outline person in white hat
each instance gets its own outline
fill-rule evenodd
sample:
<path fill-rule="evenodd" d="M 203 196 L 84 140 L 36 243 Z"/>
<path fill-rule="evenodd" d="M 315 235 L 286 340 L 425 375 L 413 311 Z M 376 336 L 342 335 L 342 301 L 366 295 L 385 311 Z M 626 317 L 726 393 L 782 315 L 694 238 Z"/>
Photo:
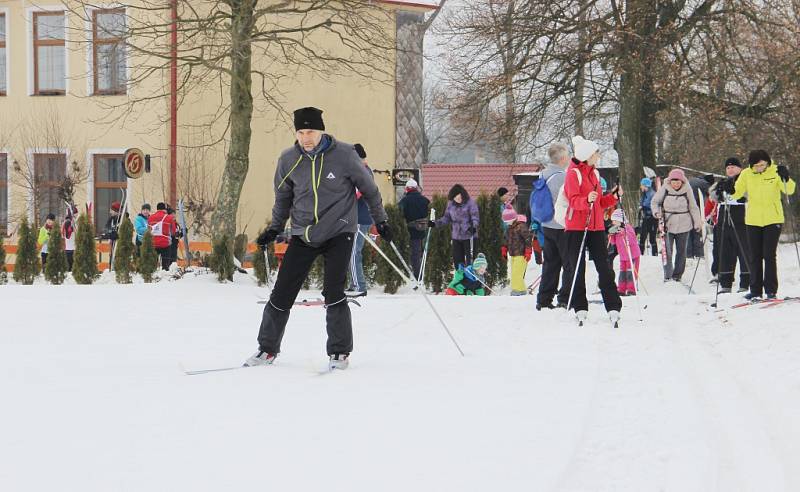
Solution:
<path fill-rule="evenodd" d="M 429 217 L 429 207 L 430 203 L 429 199 L 423 196 L 420 192 L 418 183 L 412 178 L 407 181 L 405 187 L 405 195 L 398 203 L 398 207 L 402 212 L 406 221 L 410 237 L 411 266 L 416 278 L 420 279 L 420 271 L 423 253 L 424 241 L 428 227 Z"/>

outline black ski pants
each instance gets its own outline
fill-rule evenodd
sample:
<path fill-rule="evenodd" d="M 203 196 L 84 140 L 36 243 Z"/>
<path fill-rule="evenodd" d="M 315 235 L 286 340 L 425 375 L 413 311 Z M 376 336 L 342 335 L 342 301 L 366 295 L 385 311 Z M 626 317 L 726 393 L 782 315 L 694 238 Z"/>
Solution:
<path fill-rule="evenodd" d="M 452 240 L 452 250 L 454 266 L 457 270 L 459 265 L 470 266 L 474 258 L 473 256 L 478 249 L 477 237 L 472 240 L 466 239 L 468 240 Z"/>
<path fill-rule="evenodd" d="M 653 257 L 658 255 L 657 245 L 658 221 L 659 220 L 651 216 L 643 218 L 640 229 L 639 247 L 643 255 L 646 253 L 645 244 L 649 240 Z"/>
<path fill-rule="evenodd" d="M 746 290 L 750 284 L 750 280 L 748 259 L 749 257 L 747 231 L 746 226 L 742 223 L 732 223 L 732 221 L 725 222 L 724 239 L 721 224 L 718 236 L 715 232 L 715 237 L 720 240 L 718 255 L 719 256 L 718 275 L 720 286 L 726 288 L 731 288 L 733 283 L 736 270 L 737 258 L 739 265 L 739 287 Z M 720 215 L 721 220 L 725 215 Z"/>
<path fill-rule="evenodd" d="M 566 305 L 568 301 L 571 278 L 567 272 L 568 263 L 566 237 L 564 230 L 544 227 L 543 264 L 540 284 L 537 296 L 537 305 L 546 306 L 552 304 L 553 299 L 557 294 L 557 303 Z M 561 285 L 559 289 L 559 276 Z"/>
<path fill-rule="evenodd" d="M 275 286 L 263 313 L 258 339 L 260 350 L 276 354 L 280 352 L 282 340 L 290 311 L 317 256 L 322 255 L 324 260 L 323 294 L 325 302 L 327 334 L 327 351 L 329 355 L 350 353 L 353 348 L 352 320 L 350 310 L 344 290 L 353 247 L 353 233 L 345 233 L 334 237 L 317 246 L 308 245 L 298 236 L 293 236 L 289 244 L 279 270 Z"/>
<path fill-rule="evenodd" d="M 608 254 L 605 231 L 587 231 L 586 236 L 585 249 L 589 251 L 599 278 L 599 285 L 606 311 L 620 311 L 622 307 L 622 302 L 618 292 L 613 273 L 607 260 Z M 581 247 L 584 231 L 566 231 L 568 270 L 569 277 L 571 282 L 576 268 L 578 269 L 577 278 L 575 284 L 570 307 L 576 311 L 588 311 L 585 281 L 585 256 Z"/>
<path fill-rule="evenodd" d="M 424 238 L 410 238 L 410 253 L 411 267 L 416 279 L 419 279 L 424 247 Z"/>
<path fill-rule="evenodd" d="M 764 293 L 768 295 L 777 293 L 778 285 L 776 255 L 782 224 L 773 224 L 763 227 L 746 225 L 751 255 L 750 291 L 753 295 L 761 297 Z"/>
<path fill-rule="evenodd" d="M 172 248 L 171 245 L 165 248 L 154 248 L 159 255 L 161 259 L 162 269 L 166 271 L 168 270 L 172 262 L 171 251 Z"/>

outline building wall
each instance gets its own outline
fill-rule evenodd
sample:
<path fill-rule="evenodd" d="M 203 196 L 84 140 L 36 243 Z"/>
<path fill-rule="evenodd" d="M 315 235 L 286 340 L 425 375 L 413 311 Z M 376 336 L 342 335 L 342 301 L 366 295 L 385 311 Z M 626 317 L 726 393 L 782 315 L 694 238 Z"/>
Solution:
<path fill-rule="evenodd" d="M 74 162 L 84 170 L 91 169 L 94 153 L 121 153 L 129 147 L 139 147 L 152 157 L 152 172 L 137 180 L 128 180 L 129 210 L 134 215 L 142 202 L 155 203 L 166 199 L 168 189 L 169 157 L 168 99 L 164 98 L 138 104 L 132 112 L 125 105 L 131 99 L 163 92 L 169 78 L 165 72 L 129 89 L 128 96 L 90 96 L 91 51 L 85 35 L 89 25 L 67 12 L 67 90 L 64 96 L 32 96 L 32 69 L 31 12 L 39 8 L 59 8 L 59 1 L 42 0 L 33 7 L 31 2 L 12 0 L 0 3 L 0 14 L 5 13 L 7 21 L 7 64 L 9 83 L 7 95 L 0 97 L 0 152 L 8 152 L 10 187 L 9 233 L 14 231 L 18 219 L 25 214 L 31 216 L 29 193 L 14 177 L 14 162 L 23 167 L 27 165 L 35 148 L 57 150 L 68 154 L 68 164 Z M 395 83 L 372 82 L 358 75 L 321 77 L 310 67 L 286 69 L 286 76 L 275 95 L 283 111 L 275 110 L 256 92 L 249 171 L 242 193 L 237 229 L 247 231 L 252 237 L 269 219 L 273 198 L 272 179 L 278 155 L 294 141 L 290 112 L 297 107 L 314 106 L 323 109 L 327 131 L 342 141 L 363 144 L 368 152 L 368 161 L 374 170 L 389 170 L 395 166 Z M 178 195 L 212 197 L 225 164 L 226 139 L 217 142 L 227 121 L 227 116 L 207 128 L 197 123 L 208 121 L 228 99 L 227 87 L 210 85 L 182 96 L 179 114 Z M 82 208 L 85 202 L 93 201 L 94 176 L 76 189 L 75 201 Z M 386 201 L 393 202 L 393 188 L 384 174 L 375 175 Z M 392 15 L 387 20 L 387 33 L 395 33 L 395 19 Z M 275 67 L 258 65 L 263 61 L 256 57 L 254 67 L 274 71 Z M 136 71 L 136 60 L 131 56 L 129 72 Z"/>

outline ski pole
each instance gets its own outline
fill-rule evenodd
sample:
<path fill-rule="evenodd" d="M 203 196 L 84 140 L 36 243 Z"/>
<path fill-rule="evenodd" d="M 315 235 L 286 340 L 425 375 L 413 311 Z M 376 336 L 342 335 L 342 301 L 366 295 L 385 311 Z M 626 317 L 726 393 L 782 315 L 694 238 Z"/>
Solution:
<path fill-rule="evenodd" d="M 724 244 L 725 233 L 726 225 L 727 220 L 723 216 L 723 221 L 721 229 L 719 251 L 720 264 L 723 254 L 722 248 Z M 715 308 L 718 306 L 718 302 L 720 287 L 720 283 L 721 278 L 718 277 L 718 280 L 716 284 L 715 301 L 711 306 Z M 728 205 L 726 199 L 723 205 L 723 213 L 727 215 L 728 213 Z M 717 274 L 721 276 L 722 271 Z"/>
<path fill-rule="evenodd" d="M 465 355 L 444 321 L 428 297 L 423 287 L 420 291 L 422 295 L 437 318 L 461 356 L 465 356 Z M 358 230 L 359 233 L 364 237 L 368 244 L 375 249 L 406 282 L 413 284 L 412 280 L 405 275 L 400 268 L 399 269 L 369 236 Z"/>
<path fill-rule="evenodd" d="M 419 284 L 424 286 L 424 277 L 430 238 L 431 234 L 431 227 L 429 227 L 427 232 L 426 237 L 425 245 L 420 270 L 419 280 Z M 435 209 L 431 209 L 429 221 L 435 221 Z"/>
<path fill-rule="evenodd" d="M 400 252 L 396 245 L 393 241 L 389 241 L 389 244 L 394 251 L 397 256 L 400 260 L 401 263 L 406 270 L 409 275 L 408 279 L 413 279 L 412 286 L 415 290 L 418 286 L 418 281 L 415 277 L 412 270 Z"/>
<path fill-rule="evenodd" d="M 794 213 L 789 198 L 787 182 L 784 180 L 784 195 L 788 211 L 789 211 L 790 223 L 791 221 L 795 249 L 797 254 L 798 264 L 800 267 L 800 250 L 797 243 L 798 242 L 797 231 Z"/>
<path fill-rule="evenodd" d="M 572 301 L 577 279 L 579 269 L 587 237 L 593 209 L 596 202 L 595 199 L 590 205 L 585 225 L 582 239 L 575 265 L 575 269 L 571 286 L 566 311 L 567 309 L 567 313 L 572 306 Z"/>

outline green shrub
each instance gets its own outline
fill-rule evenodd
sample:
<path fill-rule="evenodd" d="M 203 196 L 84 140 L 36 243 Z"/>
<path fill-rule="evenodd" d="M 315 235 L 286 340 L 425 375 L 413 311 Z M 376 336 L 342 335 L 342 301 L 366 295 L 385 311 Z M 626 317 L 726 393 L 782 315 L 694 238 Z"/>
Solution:
<path fill-rule="evenodd" d="M 424 279 L 426 283 L 434 293 L 442 293 L 452 279 L 453 271 L 451 236 L 451 229 L 448 225 L 432 229 L 428 248 Z M 447 205 L 447 200 L 445 196 L 441 195 L 434 195 L 432 198 L 431 207 L 435 209 L 437 219 L 443 215 Z"/>
<path fill-rule="evenodd" d="M 154 247 L 152 233 L 148 229 L 143 236 L 138 263 L 138 270 L 145 283 L 151 283 L 153 279 L 153 274 L 159 269 L 159 257 Z"/>
<path fill-rule="evenodd" d="M 81 214 L 78 219 L 78 225 L 76 233 L 76 245 L 73 260 L 73 277 L 78 284 L 87 285 L 92 284 L 99 276 L 97 261 L 96 243 L 94 236 L 94 229 L 87 214 Z"/>
<path fill-rule="evenodd" d="M 268 282 L 268 275 L 265 255 L 269 255 L 269 251 L 262 251 L 258 246 L 252 256 L 253 270 L 259 286 L 265 286 Z M 271 243 L 268 247 L 272 247 Z"/>
<path fill-rule="evenodd" d="M 395 205 L 387 205 L 385 208 L 388 218 L 388 222 L 393 232 L 393 242 L 408 264 L 410 245 L 409 234 L 402 211 Z M 406 282 L 384 258 L 380 257 L 378 260 L 375 276 L 375 280 L 378 284 L 383 286 L 385 293 L 394 294 Z M 382 250 L 392 261 L 407 276 L 409 275 L 391 245 L 385 241 L 379 239 L 378 242 Z M 365 243 L 365 247 L 372 247 Z"/>
<path fill-rule="evenodd" d="M 59 224 L 54 223 L 49 235 L 47 252 L 48 251 L 47 261 L 44 268 L 44 276 L 52 285 L 58 285 L 62 284 L 68 271 L 68 264 L 66 254 L 64 250 L 64 240 L 61 234 L 61 228 Z"/>
<path fill-rule="evenodd" d="M 13 277 L 16 282 L 31 286 L 40 272 L 41 268 L 40 258 L 38 253 L 37 236 L 35 232 L 29 224 L 27 218 L 23 218 L 19 230 L 18 246 L 15 266 Z"/>
<path fill-rule="evenodd" d="M 212 241 L 212 253 L 209 259 L 209 265 L 212 271 L 216 273 L 219 282 L 233 281 L 233 275 L 235 271 L 235 266 L 233 260 L 233 251 L 232 253 L 233 242 L 228 235 L 224 234 Z"/>
<path fill-rule="evenodd" d="M 490 287 L 497 285 L 505 285 L 507 281 L 507 262 L 502 258 L 501 249 L 504 234 L 501 213 L 501 199 L 495 192 L 490 195 L 483 194 L 478 197 L 477 201 L 480 217 L 478 235 L 479 239 L 478 243 L 480 251 L 475 251 L 476 256 L 479 252 L 484 253 L 488 264 L 485 280 Z"/>
<path fill-rule="evenodd" d="M 114 269 L 117 283 L 123 284 L 127 284 L 131 283 L 131 274 L 134 270 L 135 248 L 135 244 L 133 241 L 133 225 L 128 217 L 124 217 L 118 228 L 118 237 L 115 244 L 114 263 Z"/>
<path fill-rule="evenodd" d="M 7 277 L 6 258 L 6 254 L 4 246 L 4 239 L 2 234 L 0 234 L 0 285 L 3 285 L 7 283 Z"/>

